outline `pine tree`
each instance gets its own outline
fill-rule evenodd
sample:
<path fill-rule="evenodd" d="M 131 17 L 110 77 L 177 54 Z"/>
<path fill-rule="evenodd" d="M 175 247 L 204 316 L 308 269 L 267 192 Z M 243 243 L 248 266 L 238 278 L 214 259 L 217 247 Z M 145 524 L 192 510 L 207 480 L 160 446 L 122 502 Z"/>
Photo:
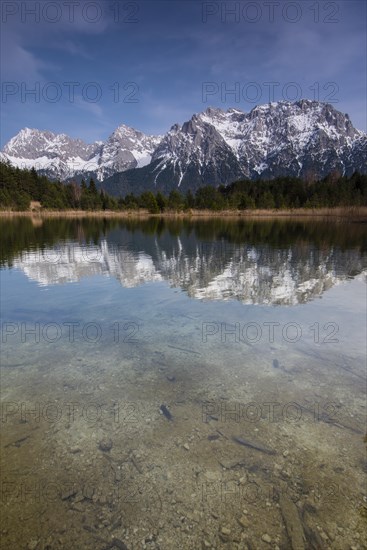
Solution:
<path fill-rule="evenodd" d="M 167 205 L 167 200 L 165 196 L 160 192 L 159 191 L 156 195 L 156 201 L 160 212 L 164 212 L 165 209 Z"/>
<path fill-rule="evenodd" d="M 89 192 L 93 195 L 95 196 L 99 194 L 98 193 L 96 185 L 93 178 L 91 178 L 89 184 Z"/>
<path fill-rule="evenodd" d="M 172 210 L 179 211 L 183 209 L 184 205 L 184 200 L 182 196 L 179 191 L 176 190 L 172 190 L 169 195 L 168 200 L 168 208 Z"/>

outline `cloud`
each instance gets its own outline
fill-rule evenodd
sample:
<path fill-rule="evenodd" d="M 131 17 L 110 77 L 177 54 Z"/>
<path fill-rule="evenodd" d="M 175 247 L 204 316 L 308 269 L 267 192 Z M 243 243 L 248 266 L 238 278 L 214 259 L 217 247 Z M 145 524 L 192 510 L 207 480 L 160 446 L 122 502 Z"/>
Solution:
<path fill-rule="evenodd" d="M 337 79 L 351 64 L 359 61 L 363 50 L 363 36 L 358 34 L 350 36 L 345 41 L 341 41 L 338 33 L 332 33 L 328 34 L 316 28 L 310 29 L 288 29 L 288 32 L 279 34 L 270 55 L 265 58 L 262 65 L 263 69 L 270 72 L 286 75 L 299 74 L 309 74 L 310 78 Z"/>
<path fill-rule="evenodd" d="M 58 43 L 54 45 L 55 49 L 58 49 L 70 54 L 73 56 L 76 56 L 81 57 L 88 60 L 92 60 L 93 59 L 91 55 L 87 52 L 85 50 L 82 46 L 75 44 L 76 43 L 70 40 L 66 40 L 68 41 Z"/>
<path fill-rule="evenodd" d="M 6 40 L 2 39 L 1 55 L 2 75 L 2 80 L 20 82 L 30 82 L 43 81 L 44 79 L 42 72 L 47 69 L 54 68 L 53 64 L 44 62 L 34 54 L 24 47 L 20 42 L 18 37 L 12 33 L 8 33 Z"/>
<path fill-rule="evenodd" d="M 79 109 L 86 111 L 99 118 L 103 117 L 103 110 L 101 106 L 96 102 L 90 102 L 86 100 L 81 96 L 76 95 L 74 99 L 74 103 L 73 104 Z"/>

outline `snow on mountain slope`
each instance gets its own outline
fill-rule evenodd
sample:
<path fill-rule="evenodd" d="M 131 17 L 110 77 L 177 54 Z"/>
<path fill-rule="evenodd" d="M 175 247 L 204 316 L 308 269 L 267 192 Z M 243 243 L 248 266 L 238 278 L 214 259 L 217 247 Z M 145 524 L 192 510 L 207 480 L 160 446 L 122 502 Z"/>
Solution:
<path fill-rule="evenodd" d="M 353 127 L 348 115 L 339 112 L 332 105 L 308 100 L 302 100 L 295 102 L 280 102 L 257 106 L 248 113 L 233 108 L 226 111 L 216 108 L 210 108 L 194 116 L 182 125 L 176 124 L 163 136 L 150 136 L 124 125 L 119 126 L 106 141 L 87 144 L 80 140 L 44 131 L 24 129 L 5 146 L 0 158 L 20 167 L 34 167 L 52 177 L 67 179 L 78 175 L 93 176 L 104 183 L 104 188 L 121 194 L 143 188 L 167 191 L 179 187 L 184 191 L 190 188 L 194 190 L 204 184 L 226 184 L 241 178 L 272 178 L 280 176 L 323 177 L 336 170 L 343 174 L 350 175 L 356 170 L 367 174 L 367 135 Z"/>
<path fill-rule="evenodd" d="M 184 192 L 189 189 L 194 190 L 205 184 L 226 184 L 242 178 L 259 179 L 270 179 L 281 176 L 289 176 L 305 178 L 325 177 L 334 170 L 350 176 L 356 170 L 367 174 L 367 135 L 354 128 L 348 116 L 335 110 L 333 106 L 315 101 L 303 100 L 294 103 L 282 102 L 256 106 L 249 114 L 236 109 L 223 110 L 211 108 L 202 113 L 193 115 L 191 119 L 182 125 L 175 124 L 163 138 L 152 155 L 152 163 L 143 169 L 129 170 L 105 180 L 104 187 L 122 193 L 132 192 L 136 189 L 143 190 L 140 182 L 144 182 L 145 188 L 166 191 L 179 187 Z"/>
<path fill-rule="evenodd" d="M 100 157 L 97 171 L 99 180 L 103 180 L 107 175 L 133 168 L 142 167 L 150 163 L 153 151 L 161 140 L 161 136 L 150 136 L 146 135 L 141 132 L 127 126 L 121 125 L 114 131 L 103 146 Z"/>
<path fill-rule="evenodd" d="M 105 142 L 99 141 L 92 144 L 88 144 L 79 139 L 74 139 L 64 134 L 56 134 L 52 132 L 26 128 L 23 129 L 6 144 L 1 154 L 0 159 L 4 161 L 8 160 L 11 164 L 20 168 L 33 168 L 50 176 L 65 179 L 71 178 L 78 174 L 94 175 L 97 179 L 102 180 L 107 176 L 130 168 L 140 167 L 149 164 L 154 149 L 158 144 L 161 138 L 160 136 L 148 136 L 125 125 L 120 125 Z"/>
<path fill-rule="evenodd" d="M 283 168 L 288 167 L 293 175 L 305 175 L 304 166 L 311 170 L 313 160 L 316 168 L 322 165 L 321 154 L 317 157 L 316 152 L 335 151 L 340 158 L 346 151 L 351 149 L 355 141 L 367 136 L 354 128 L 348 116 L 337 111 L 330 105 L 308 100 L 304 100 L 294 103 L 287 102 L 271 103 L 255 107 L 248 115 L 234 108 L 224 112 L 218 109 L 209 109 L 199 116 L 204 123 L 213 125 L 235 153 L 244 171 L 244 176 L 252 178 L 260 176 L 267 177 L 277 176 L 276 165 L 282 164 Z M 341 159 L 340 166 L 330 166 L 325 160 L 325 166 L 328 170 L 339 168 L 343 172 Z M 296 169 L 292 169 L 295 163 Z"/>

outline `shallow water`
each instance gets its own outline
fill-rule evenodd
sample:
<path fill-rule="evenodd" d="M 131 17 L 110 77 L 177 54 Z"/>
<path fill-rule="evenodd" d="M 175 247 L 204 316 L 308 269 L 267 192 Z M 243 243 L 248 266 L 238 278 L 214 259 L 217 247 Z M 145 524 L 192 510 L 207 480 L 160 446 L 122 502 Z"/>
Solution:
<path fill-rule="evenodd" d="M 366 225 L 278 221 L 254 222 L 215 220 L 204 222 L 149 220 L 18 220 L 0 221 L 2 240 L 2 368 L 2 454 L 1 543 L 3 548 L 113 548 L 142 548 L 335 549 L 365 548 L 363 525 L 366 517 L 365 392 L 367 233 Z"/>

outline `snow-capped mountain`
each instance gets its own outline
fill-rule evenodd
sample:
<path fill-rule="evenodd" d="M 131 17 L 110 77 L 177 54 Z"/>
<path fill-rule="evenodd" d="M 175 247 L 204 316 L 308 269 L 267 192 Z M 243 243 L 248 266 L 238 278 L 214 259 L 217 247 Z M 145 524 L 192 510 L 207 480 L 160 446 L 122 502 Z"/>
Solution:
<path fill-rule="evenodd" d="M 242 178 L 271 178 L 284 175 L 311 178 L 323 177 L 335 170 L 342 174 L 351 175 L 355 170 L 367 173 L 367 135 L 353 127 L 348 115 L 341 113 L 328 104 L 307 100 L 301 100 L 295 103 L 287 102 L 271 103 L 255 107 L 248 113 L 233 108 L 226 111 L 210 108 L 194 116 L 182 125 L 176 124 L 163 136 L 149 136 L 123 125 L 116 129 L 105 143 L 99 142 L 89 145 L 66 136 L 26 129 L 22 131 L 4 147 L 2 158 L 17 166 L 34 166 L 51 176 L 63 178 L 94 174 L 106 190 L 115 194 L 139 193 L 147 189 L 160 190 L 167 192 L 179 186 L 181 190 L 194 189 L 204 184 L 227 184 Z"/>
<path fill-rule="evenodd" d="M 116 191 L 120 188 L 127 192 L 136 189 L 142 181 L 151 188 L 167 191 L 178 185 L 184 192 L 189 188 L 194 189 L 204 184 L 226 184 L 241 178 L 273 178 L 279 176 L 296 176 L 304 178 L 323 177 L 336 170 L 342 174 L 351 175 L 354 171 L 367 172 L 367 135 L 354 128 L 348 116 L 337 111 L 329 104 L 306 100 L 294 103 L 286 102 L 272 103 L 255 107 L 249 114 L 236 109 L 226 110 L 208 108 L 205 112 L 195 115 L 181 126 L 175 124 L 163 138 L 153 154 L 151 164 L 141 170 L 116 175 L 105 181 L 106 187 Z"/>
<path fill-rule="evenodd" d="M 284 170 L 293 175 L 307 176 L 309 171 L 315 171 L 322 176 L 337 168 L 343 174 L 348 168 L 347 155 L 358 140 L 364 138 L 364 144 L 367 145 L 367 136 L 354 128 L 348 116 L 336 111 L 331 105 L 307 100 L 303 100 L 296 103 L 272 103 L 256 107 L 248 114 L 231 109 L 225 113 L 217 110 L 209 109 L 200 116 L 203 121 L 212 124 L 235 153 L 246 176 L 250 178 L 264 177 L 268 178 L 284 175 Z"/>
<path fill-rule="evenodd" d="M 52 178 L 67 180 L 77 176 L 94 177 L 101 181 L 106 177 L 121 171 L 144 166 L 150 162 L 152 153 L 161 139 L 161 136 L 149 136 L 125 125 L 120 125 L 105 142 L 99 141 L 92 144 L 88 144 L 79 139 L 74 139 L 64 134 L 55 134 L 51 132 L 27 128 L 23 129 L 6 144 L 0 156 L 0 160 L 9 161 L 12 165 L 22 168 L 35 168 L 38 172 L 43 173 Z"/>
<path fill-rule="evenodd" d="M 106 176 L 129 169 L 140 168 L 150 163 L 154 151 L 161 140 L 163 136 L 150 136 L 125 125 L 120 125 L 111 135 L 103 145 L 97 167 L 98 180 L 103 180 Z"/>
<path fill-rule="evenodd" d="M 355 129 L 348 116 L 336 111 L 331 105 L 309 100 L 303 100 L 295 103 L 279 102 L 255 107 L 249 114 L 236 109 L 223 110 L 210 108 L 204 112 L 196 115 L 182 125 L 175 124 L 159 143 L 152 156 L 152 162 L 144 168 L 116 174 L 104 182 L 105 188 L 115 193 L 140 192 L 147 188 L 151 188 L 167 192 L 178 186 L 183 190 L 194 189 L 204 184 L 226 184 L 241 178 L 271 178 L 284 175 L 310 178 L 323 177 L 335 170 L 348 176 L 356 170 L 367 173 L 367 135 Z"/>
<path fill-rule="evenodd" d="M 46 173 L 49 177 L 54 178 L 67 179 L 76 172 L 86 170 L 94 169 L 98 164 L 98 159 L 101 153 L 103 142 L 96 142 L 92 144 L 87 144 L 79 139 L 74 139 L 64 134 L 57 134 L 47 131 L 42 131 L 34 129 L 24 128 L 6 144 L 1 154 L 1 160 L 8 160 L 11 164 L 20 168 L 33 168 L 42 173 Z"/>

